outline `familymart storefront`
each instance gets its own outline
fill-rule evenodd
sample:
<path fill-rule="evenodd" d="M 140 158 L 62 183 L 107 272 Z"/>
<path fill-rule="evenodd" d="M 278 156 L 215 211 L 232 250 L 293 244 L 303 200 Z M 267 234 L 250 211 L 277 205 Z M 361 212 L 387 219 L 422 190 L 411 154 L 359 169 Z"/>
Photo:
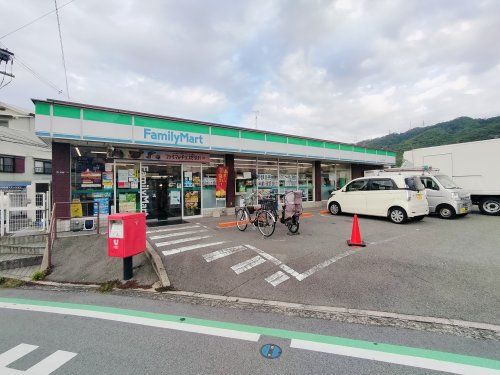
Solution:
<path fill-rule="evenodd" d="M 394 164 L 396 154 L 386 151 L 369 149 L 324 140 L 307 138 L 175 118 L 53 100 L 35 100 L 35 125 L 37 135 L 52 142 L 53 166 L 53 202 L 67 202 L 90 201 L 99 202 L 93 207 L 102 215 L 117 212 L 146 212 L 149 223 L 160 223 L 216 214 L 231 213 L 242 197 L 251 196 L 256 201 L 258 196 L 266 197 L 292 190 L 302 190 L 304 206 L 316 206 L 328 198 L 331 191 L 341 187 L 351 179 L 362 175 L 364 170 Z"/>

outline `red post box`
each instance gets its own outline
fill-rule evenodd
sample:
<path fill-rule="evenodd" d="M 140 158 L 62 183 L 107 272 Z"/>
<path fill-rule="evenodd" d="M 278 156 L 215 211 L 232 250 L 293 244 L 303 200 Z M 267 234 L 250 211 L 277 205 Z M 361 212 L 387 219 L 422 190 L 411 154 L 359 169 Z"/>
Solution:
<path fill-rule="evenodd" d="M 121 213 L 108 215 L 108 256 L 123 258 L 124 271 L 123 269 L 124 280 L 132 279 L 132 256 L 136 255 L 145 251 L 146 247 L 146 218 L 145 213 Z"/>

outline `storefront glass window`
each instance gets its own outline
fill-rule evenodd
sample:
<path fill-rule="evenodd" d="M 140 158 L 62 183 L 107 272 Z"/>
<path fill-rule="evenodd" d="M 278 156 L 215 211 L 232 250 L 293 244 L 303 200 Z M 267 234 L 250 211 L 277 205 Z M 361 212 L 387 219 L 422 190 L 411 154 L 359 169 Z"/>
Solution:
<path fill-rule="evenodd" d="M 270 160 L 262 160 L 258 159 L 258 170 L 257 181 L 259 192 L 259 196 L 263 198 L 274 198 L 277 193 L 278 195 L 278 162 Z"/>
<path fill-rule="evenodd" d="M 235 185 L 236 205 L 242 205 L 241 198 L 245 197 L 252 198 L 249 203 L 253 204 L 257 204 L 257 164 L 256 159 L 244 158 L 235 158 Z"/>
<path fill-rule="evenodd" d="M 184 207 L 184 216 L 194 216 L 201 215 L 201 165 L 184 165 L 183 168 Z"/>
<path fill-rule="evenodd" d="M 203 183 L 202 187 L 203 191 L 202 198 L 203 196 L 203 209 L 207 208 L 226 207 L 226 201 L 225 194 L 221 192 L 217 196 L 216 189 L 217 167 L 222 165 L 224 165 L 224 156 L 211 156 L 209 164 L 203 166 Z"/>
<path fill-rule="evenodd" d="M 289 191 L 293 191 L 297 190 L 298 186 L 297 166 L 297 161 L 279 161 L 279 194 L 283 194 Z"/>
<path fill-rule="evenodd" d="M 313 163 L 298 162 L 298 176 L 299 188 L 303 193 L 303 201 L 313 201 Z"/>
<path fill-rule="evenodd" d="M 336 174 L 335 168 L 335 164 L 321 164 L 321 200 L 328 200 L 330 197 L 332 191 L 336 190 L 337 179 Z"/>
<path fill-rule="evenodd" d="M 97 216 L 97 214 L 106 215 L 110 213 L 112 209 L 113 197 L 113 165 L 112 160 L 108 160 L 105 148 L 79 146 L 81 147 L 71 147 L 71 200 L 75 203 L 71 205 L 71 217 Z M 81 202 L 93 202 L 84 204 Z"/>
<path fill-rule="evenodd" d="M 337 164 L 336 167 L 336 189 L 340 189 L 346 185 L 351 179 L 351 174 L 350 165 L 344 164 Z"/>
<path fill-rule="evenodd" d="M 141 209 L 140 204 L 139 181 L 140 178 L 139 163 L 115 163 L 116 172 L 115 176 L 116 186 L 116 193 L 117 195 L 116 200 L 117 208 L 116 212 L 122 213 L 127 212 L 140 212 Z"/>

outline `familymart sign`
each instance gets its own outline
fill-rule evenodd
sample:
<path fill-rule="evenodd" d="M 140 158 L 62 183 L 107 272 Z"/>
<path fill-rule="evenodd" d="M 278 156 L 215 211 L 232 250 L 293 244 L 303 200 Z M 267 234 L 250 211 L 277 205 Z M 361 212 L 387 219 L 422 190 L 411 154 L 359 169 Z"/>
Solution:
<path fill-rule="evenodd" d="M 142 137 L 145 141 L 149 142 L 153 142 L 162 143 L 170 145 L 205 145 L 205 140 L 203 135 L 195 135 L 191 133 L 187 132 L 177 132 L 170 130 L 159 130 L 148 128 L 143 128 Z"/>

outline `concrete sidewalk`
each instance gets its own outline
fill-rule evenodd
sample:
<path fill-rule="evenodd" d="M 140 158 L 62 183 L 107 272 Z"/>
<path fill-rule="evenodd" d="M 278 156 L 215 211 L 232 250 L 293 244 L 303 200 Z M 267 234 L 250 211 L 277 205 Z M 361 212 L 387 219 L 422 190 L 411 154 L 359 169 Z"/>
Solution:
<path fill-rule="evenodd" d="M 307 210 L 312 216 L 301 220 L 300 235 L 289 236 L 286 227 L 278 223 L 274 236 L 264 239 L 252 225 L 243 233 L 234 227 L 220 227 L 219 223 L 233 221 L 233 217 L 198 219 L 182 225 L 164 227 L 165 231 L 148 234 L 164 261 L 172 286 L 176 289 L 203 293 L 312 304 L 461 319 L 496 324 L 500 322 L 497 302 L 500 298 L 500 255 L 496 249 L 500 248 L 500 238 L 496 233 L 500 218 L 473 214 L 457 220 L 447 221 L 432 217 L 404 225 L 395 225 L 382 218 L 360 218 L 361 231 L 368 246 L 364 248 L 349 248 L 345 242 L 351 233 L 352 215 L 334 217 L 319 210 Z"/>
<path fill-rule="evenodd" d="M 107 281 L 118 280 L 122 280 L 122 259 L 107 257 L 107 235 L 103 234 L 99 235 L 93 234 L 91 235 L 86 235 L 66 237 L 60 237 L 54 243 L 52 259 L 53 269 L 51 274 L 46 279 L 51 281 L 81 283 L 102 283 Z M 152 267 L 150 262 L 143 253 L 133 257 L 134 275 L 133 279 L 139 286 L 150 286 L 159 280 Z"/>

